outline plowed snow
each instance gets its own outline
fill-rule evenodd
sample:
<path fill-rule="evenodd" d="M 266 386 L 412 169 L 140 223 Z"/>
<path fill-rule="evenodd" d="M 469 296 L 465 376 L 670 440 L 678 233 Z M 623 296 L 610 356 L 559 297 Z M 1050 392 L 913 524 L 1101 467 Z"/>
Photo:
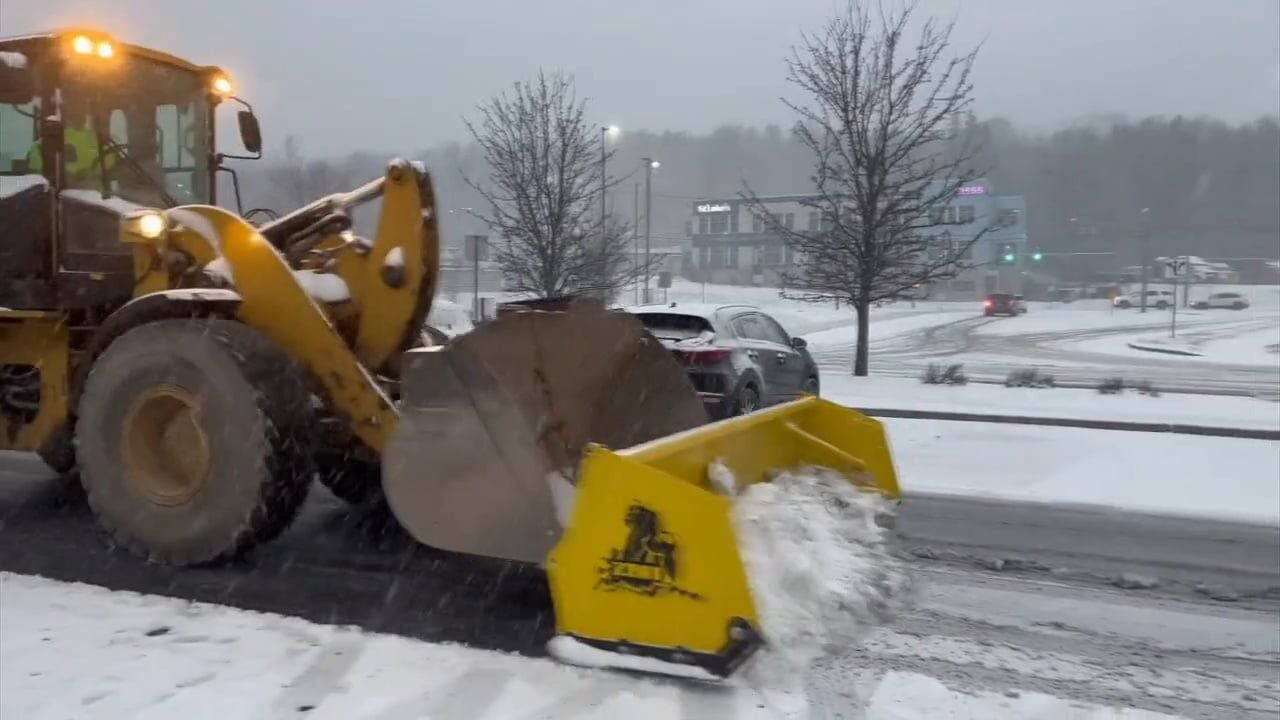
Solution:
<path fill-rule="evenodd" d="M 890 552 L 891 531 L 877 524 L 877 515 L 892 513 L 892 503 L 877 495 L 856 490 L 842 475 L 823 468 L 781 473 L 769 482 L 750 485 L 737 496 L 733 513 L 736 530 L 767 646 L 745 670 L 752 682 L 774 681 L 779 676 L 801 673 L 826 656 L 846 653 L 872 630 L 884 624 L 911 601 L 913 585 L 907 566 Z"/>

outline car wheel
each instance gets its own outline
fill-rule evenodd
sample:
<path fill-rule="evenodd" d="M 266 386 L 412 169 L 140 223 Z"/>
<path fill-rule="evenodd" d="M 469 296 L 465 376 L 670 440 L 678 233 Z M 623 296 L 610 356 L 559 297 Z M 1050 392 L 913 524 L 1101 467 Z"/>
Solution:
<path fill-rule="evenodd" d="M 1168 309 L 1169 305 L 1167 301 L 1161 300 L 1156 303 L 1156 308 L 1159 310 L 1164 310 Z"/>
<path fill-rule="evenodd" d="M 1127 309 L 1131 307 L 1131 304 L 1127 301 L 1122 301 L 1118 303 L 1115 306 L 1121 309 Z"/>
<path fill-rule="evenodd" d="M 820 386 L 818 377 L 814 376 L 809 376 L 804 382 L 801 387 L 802 392 L 816 396 L 820 395 Z"/>
<path fill-rule="evenodd" d="M 735 399 L 732 411 L 729 415 L 746 415 L 760 409 L 760 393 L 753 385 L 747 384 L 740 389 Z"/>
<path fill-rule="evenodd" d="M 1238 310 L 1242 310 L 1246 307 L 1245 306 L 1242 302 L 1235 302 L 1232 306 L 1233 309 Z"/>

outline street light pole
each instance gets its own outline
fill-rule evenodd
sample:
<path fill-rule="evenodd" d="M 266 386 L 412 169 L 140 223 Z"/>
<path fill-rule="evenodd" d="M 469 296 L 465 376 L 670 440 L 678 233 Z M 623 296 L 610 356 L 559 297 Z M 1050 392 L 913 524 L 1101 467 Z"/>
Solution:
<path fill-rule="evenodd" d="M 601 143 L 600 172 L 601 176 L 600 216 L 601 220 L 599 251 L 599 266 L 602 277 L 596 278 L 601 285 L 599 291 L 602 297 L 608 292 L 604 286 L 608 283 L 608 279 L 605 275 L 607 268 L 607 258 L 605 257 L 607 244 L 607 218 L 606 201 L 607 179 L 607 143 L 609 136 L 618 134 L 619 128 L 612 125 L 602 126 Z"/>
<path fill-rule="evenodd" d="M 652 171 L 659 167 L 659 162 L 651 158 L 644 158 L 645 170 L 645 255 L 643 303 L 647 305 L 650 301 L 651 242 L 651 185 Z"/>
<path fill-rule="evenodd" d="M 1147 309 L 1147 298 L 1149 267 L 1150 247 L 1150 208 L 1142 208 L 1140 211 L 1143 217 L 1144 225 L 1144 234 L 1141 251 L 1142 255 L 1142 270 L 1140 304 L 1140 313 L 1146 313 Z"/>

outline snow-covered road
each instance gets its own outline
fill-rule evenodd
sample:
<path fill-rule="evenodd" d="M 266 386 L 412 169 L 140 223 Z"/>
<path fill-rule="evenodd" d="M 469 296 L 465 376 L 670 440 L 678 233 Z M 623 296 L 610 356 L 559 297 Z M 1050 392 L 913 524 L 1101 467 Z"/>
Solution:
<path fill-rule="evenodd" d="M 1280 654 L 1275 618 L 1261 613 L 1134 597 L 1132 592 L 1087 590 L 1059 584 L 933 569 L 921 570 L 922 593 L 914 608 L 849 652 L 819 666 L 802 679 L 778 677 L 756 686 L 735 679 L 729 687 L 712 687 L 561 666 L 550 661 L 446 644 L 434 644 L 280 616 L 9 574 L 0 577 L 0 716 L 29 719 L 328 718 L 383 720 L 521 718 L 858 718 L 890 720 L 953 718 L 1272 718 L 1280 698 L 1275 672 Z"/>

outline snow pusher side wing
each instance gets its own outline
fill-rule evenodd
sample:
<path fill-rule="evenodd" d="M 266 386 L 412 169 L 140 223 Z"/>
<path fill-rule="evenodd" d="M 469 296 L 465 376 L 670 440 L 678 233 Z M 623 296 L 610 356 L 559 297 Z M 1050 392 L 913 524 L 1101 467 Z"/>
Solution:
<path fill-rule="evenodd" d="M 673 664 L 725 678 L 762 645 L 760 625 L 732 523 L 732 487 L 766 481 L 775 472 L 815 465 L 840 471 L 863 490 L 901 498 L 888 440 L 880 423 L 846 407 L 810 396 L 749 415 L 720 421 L 615 452 L 598 445 L 588 447 L 578 478 L 576 500 L 570 523 L 548 559 L 548 575 L 555 607 L 558 634 L 587 647 L 585 653 L 606 652 L 593 663 L 663 672 Z M 723 469 L 733 473 L 728 483 Z"/>

